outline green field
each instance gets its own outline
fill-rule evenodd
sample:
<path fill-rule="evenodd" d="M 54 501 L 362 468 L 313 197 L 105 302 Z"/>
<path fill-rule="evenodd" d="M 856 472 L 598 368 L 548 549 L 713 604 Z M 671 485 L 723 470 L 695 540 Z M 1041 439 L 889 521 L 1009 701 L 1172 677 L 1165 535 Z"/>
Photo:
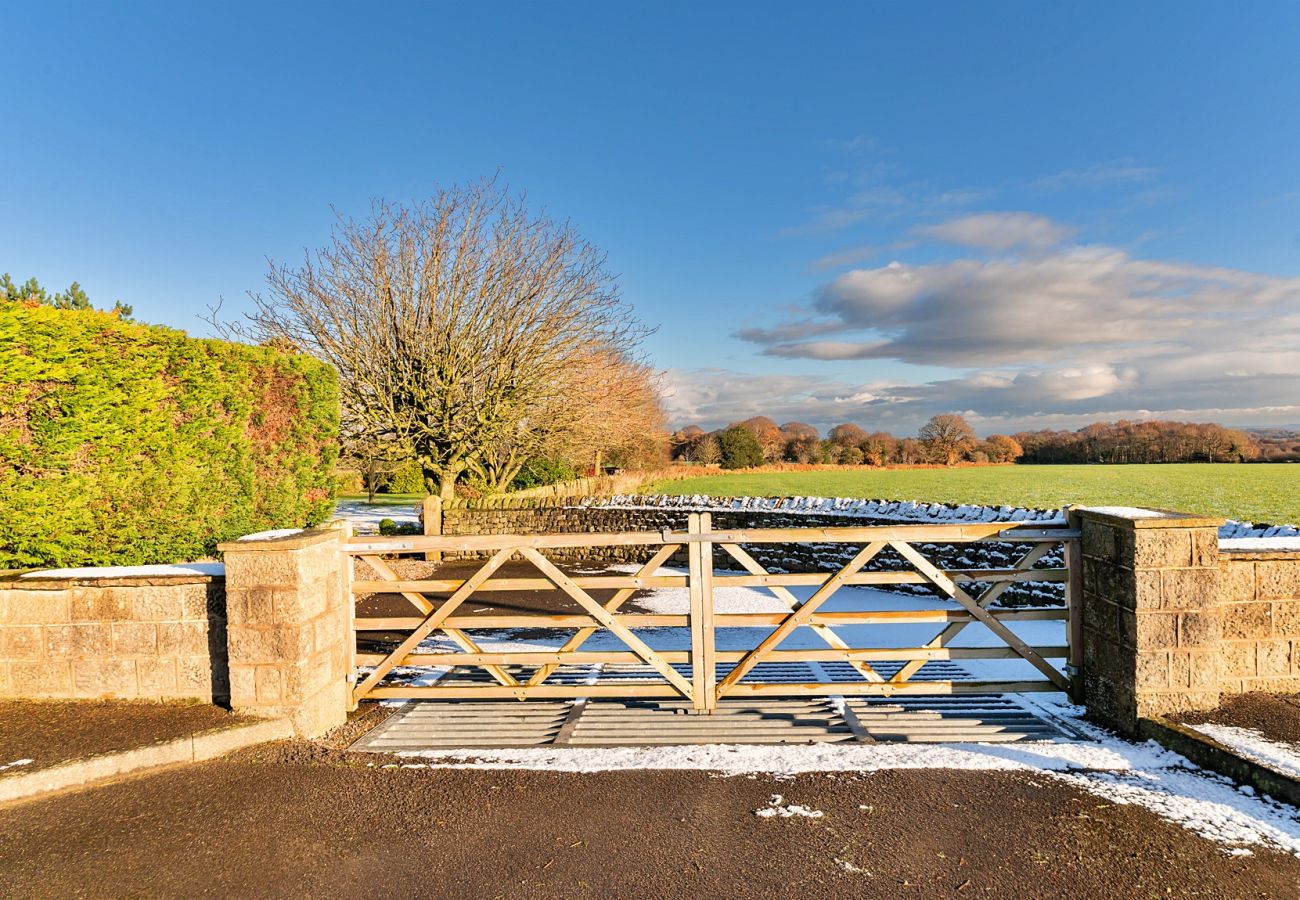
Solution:
<path fill-rule="evenodd" d="M 661 481 L 650 486 L 649 492 L 667 494 L 709 494 L 717 496 L 803 496 L 840 497 L 1053 508 L 1066 504 L 1157 507 L 1269 524 L 1300 523 L 1300 464 L 1173 464 L 1165 465 L 1025 465 L 939 469 L 856 469 L 763 473 L 731 473 L 673 481 Z"/>

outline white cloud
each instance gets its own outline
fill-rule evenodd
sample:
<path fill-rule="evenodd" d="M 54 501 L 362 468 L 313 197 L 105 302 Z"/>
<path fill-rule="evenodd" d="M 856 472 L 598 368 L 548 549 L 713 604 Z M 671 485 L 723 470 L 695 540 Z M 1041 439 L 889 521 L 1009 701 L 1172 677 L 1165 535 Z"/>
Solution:
<path fill-rule="evenodd" d="M 1083 422 L 1102 418 L 1172 416 L 1240 423 L 1289 424 L 1300 420 L 1300 280 L 1177 261 L 1141 259 L 1115 247 L 1057 245 L 1069 229 L 1030 214 L 990 214 L 959 219 L 935 227 L 930 233 L 988 249 L 1035 250 L 1032 254 L 957 259 L 923 265 L 898 262 L 846 271 L 817 289 L 812 306 L 773 326 L 746 328 L 737 335 L 776 357 L 839 362 L 881 359 L 949 368 L 953 377 L 924 383 L 857 384 L 796 378 L 798 391 L 737 375 L 718 381 L 706 410 L 717 419 L 746 417 L 723 413 L 747 390 L 760 399 L 749 402 L 747 416 L 762 411 L 822 423 L 857 418 L 865 424 L 915 423 L 937 412 L 957 409 L 1005 427 L 1042 422 Z"/>
<path fill-rule="evenodd" d="M 878 382 L 858 385 L 811 375 L 773 376 L 718 369 L 669 371 L 667 380 L 671 386 L 666 401 L 672 421 L 680 425 L 696 423 L 712 429 L 759 414 L 781 421 L 805 421 L 824 430 L 846 420 L 903 435 L 913 434 L 925 420 L 939 412 L 962 411 L 982 434 L 1046 428 L 1075 428 L 1099 420 L 1163 418 L 1190 421 L 1213 421 L 1228 424 L 1286 425 L 1300 421 L 1300 376 L 1262 380 L 1255 376 L 1202 375 L 1195 381 L 1181 381 L 1159 371 L 1145 376 L 1134 369 L 1089 368 L 1019 372 L 979 371 L 955 378 L 923 383 Z"/>
<path fill-rule="evenodd" d="M 1024 212 L 993 212 L 975 214 L 916 229 L 918 234 L 961 246 L 1003 251 L 1018 247 L 1040 249 L 1056 246 L 1073 235 L 1073 230 L 1042 216 Z"/>
<path fill-rule="evenodd" d="M 748 328 L 741 337 L 763 345 L 769 355 L 818 359 L 895 359 L 912 363 L 959 367 L 1066 364 L 1126 364 L 1135 360 L 1179 355 L 1248 354 L 1250 364 L 1228 368 L 1258 371 L 1257 354 L 1282 354 L 1272 365 L 1300 372 L 1300 280 L 1186 263 L 1136 259 L 1113 247 L 1070 247 L 1032 258 L 964 259 L 923 266 L 897 263 L 845 272 L 818 290 L 813 316 L 771 328 Z"/>

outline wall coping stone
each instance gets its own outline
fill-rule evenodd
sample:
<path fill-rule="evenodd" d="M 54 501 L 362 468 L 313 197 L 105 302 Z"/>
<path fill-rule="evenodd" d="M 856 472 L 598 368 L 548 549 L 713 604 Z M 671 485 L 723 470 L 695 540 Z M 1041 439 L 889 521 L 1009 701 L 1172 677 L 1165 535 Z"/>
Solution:
<path fill-rule="evenodd" d="M 0 590 L 65 590 L 75 587 L 111 587 L 172 586 L 191 584 L 205 584 L 225 581 L 225 575 L 212 575 L 195 573 L 191 575 L 107 576 L 79 578 L 23 578 L 17 575 L 0 575 Z"/>
<path fill-rule="evenodd" d="M 1069 512 L 1106 524 L 1134 529 L 1167 528 L 1217 528 L 1225 524 L 1226 518 L 1196 515 L 1178 511 L 1154 508 L 1146 509 L 1133 509 L 1132 514 L 1116 512 L 1111 508 L 1070 507 Z"/>
<path fill-rule="evenodd" d="M 254 540 L 238 540 L 219 543 L 217 549 L 222 553 L 275 550 L 280 551 L 301 549 L 340 539 L 342 532 L 337 528 L 317 528 L 290 535 Z"/>
<path fill-rule="evenodd" d="M 1235 561 L 1264 560 L 1300 561 L 1300 549 L 1284 550 L 1279 549 L 1269 550 L 1257 550 L 1235 547 L 1227 548 L 1220 546 L 1219 553 L 1221 558 L 1228 558 Z"/>

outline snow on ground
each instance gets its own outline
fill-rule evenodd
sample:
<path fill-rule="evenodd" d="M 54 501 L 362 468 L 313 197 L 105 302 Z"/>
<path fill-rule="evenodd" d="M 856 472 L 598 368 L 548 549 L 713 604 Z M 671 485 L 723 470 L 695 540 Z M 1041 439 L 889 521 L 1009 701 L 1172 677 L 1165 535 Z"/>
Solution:
<path fill-rule="evenodd" d="M 399 524 L 418 524 L 420 515 L 419 505 L 408 501 L 396 503 L 378 501 L 373 503 L 363 500 L 339 500 L 335 506 L 334 518 L 347 520 L 353 523 L 354 531 L 359 534 L 373 534 L 378 532 L 379 521 L 390 519 Z"/>
<path fill-rule="evenodd" d="M 583 772 L 656 769 L 706 770 L 725 776 L 760 775 L 783 777 L 799 773 L 850 772 L 935 768 L 1018 772 L 1056 777 L 1109 802 L 1140 805 L 1167 820 L 1224 845 L 1229 853 L 1250 853 L 1249 847 L 1274 847 L 1300 856 L 1300 811 L 1240 788 L 1152 742 L 1134 745 L 1082 720 L 1083 711 L 1057 693 L 1021 695 L 1016 699 L 1045 718 L 1064 721 L 1083 737 L 1007 744 L 894 744 L 706 745 L 597 748 L 551 746 L 513 749 L 429 750 L 403 753 L 407 767 L 513 769 Z M 862 586 L 844 587 L 827 602 L 827 610 L 948 608 L 956 605 L 940 599 L 894 594 Z M 839 626 L 834 630 L 853 647 L 913 646 L 932 638 L 944 625 Z M 785 607 L 762 588 L 719 588 L 720 608 L 730 612 L 770 612 Z M 512 640 L 510 631 L 469 631 L 485 651 L 554 648 L 569 634 L 557 628 L 553 640 Z M 965 660 L 961 665 L 977 678 L 988 679 L 1040 677 L 1021 660 Z M 1006 623 L 1031 645 L 1064 644 L 1064 622 L 1015 621 Z M 686 589 L 657 589 L 637 605 L 661 613 L 685 613 L 689 604 Z M 681 628 L 636 629 L 638 636 L 657 649 L 689 648 L 689 631 Z M 718 649 L 748 649 L 770 632 L 766 628 L 725 628 L 718 631 Z M 964 629 L 953 646 L 999 645 L 1001 640 L 977 623 Z M 825 646 L 809 629 L 801 626 L 780 646 L 785 649 Z M 615 636 L 604 630 L 593 635 L 583 649 L 625 649 Z M 428 639 L 421 649 L 453 650 L 445 636 Z M 804 600 L 814 587 L 793 587 L 794 595 Z M 783 815 L 774 800 L 769 815 Z M 423 669 L 426 680 L 438 673 Z"/>
<path fill-rule="evenodd" d="M 754 814 L 761 818 L 771 818 L 775 817 L 786 818 L 798 817 L 813 818 L 822 818 L 825 813 L 797 804 L 784 804 L 784 797 L 780 794 L 772 794 L 768 806 L 755 810 Z"/>
<path fill-rule="evenodd" d="M 1293 778 L 1300 778 L 1300 744 L 1270 740 L 1257 730 L 1210 723 L 1189 726 L 1228 747 L 1239 755 Z"/>
<path fill-rule="evenodd" d="M 1179 514 L 1165 511 L 1143 508 L 1119 506 L 1087 506 L 1080 509 L 1100 514 L 1116 516 L 1127 518 L 1175 518 Z"/>
<path fill-rule="evenodd" d="M 178 564 L 48 569 L 24 573 L 21 578 L 46 578 L 61 579 L 191 575 L 224 576 L 224 563 L 178 563 Z"/>
<path fill-rule="evenodd" d="M 482 750 L 431 750 L 401 753 L 409 766 L 437 768 L 524 769 L 576 772 L 670 769 L 706 770 L 725 776 L 755 775 L 790 776 L 800 773 L 848 772 L 867 773 L 895 769 L 954 769 L 1016 772 L 1057 778 L 1109 802 L 1140 805 L 1167 820 L 1225 846 L 1234 854 L 1248 853 L 1250 847 L 1272 847 L 1300 856 L 1300 812 L 1203 770 L 1153 742 L 1136 744 L 1121 740 L 1079 718 L 1083 711 L 1069 706 L 1056 695 L 1041 695 L 1059 716 L 1068 716 L 1073 726 L 1089 736 L 1089 741 L 1062 740 L 1008 744 L 907 744 L 705 745 L 599 748 L 553 747 Z"/>
<path fill-rule="evenodd" d="M 1221 550 L 1255 551 L 1293 551 L 1300 550 L 1300 536 L 1293 537 L 1229 538 L 1220 538 L 1218 543 Z"/>

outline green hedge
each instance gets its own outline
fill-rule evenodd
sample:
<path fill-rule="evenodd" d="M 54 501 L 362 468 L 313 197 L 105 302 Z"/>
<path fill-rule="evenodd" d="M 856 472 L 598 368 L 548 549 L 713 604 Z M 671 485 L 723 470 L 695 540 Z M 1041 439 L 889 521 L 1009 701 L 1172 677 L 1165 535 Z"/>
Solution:
<path fill-rule="evenodd" d="M 0 304 L 0 568 L 136 564 L 190 560 L 213 553 L 217 542 L 265 529 L 314 525 L 331 515 L 334 491 L 331 471 L 337 457 L 338 389 L 333 369 L 307 356 L 214 340 L 194 339 L 177 330 L 120 321 L 110 313 Z"/>

